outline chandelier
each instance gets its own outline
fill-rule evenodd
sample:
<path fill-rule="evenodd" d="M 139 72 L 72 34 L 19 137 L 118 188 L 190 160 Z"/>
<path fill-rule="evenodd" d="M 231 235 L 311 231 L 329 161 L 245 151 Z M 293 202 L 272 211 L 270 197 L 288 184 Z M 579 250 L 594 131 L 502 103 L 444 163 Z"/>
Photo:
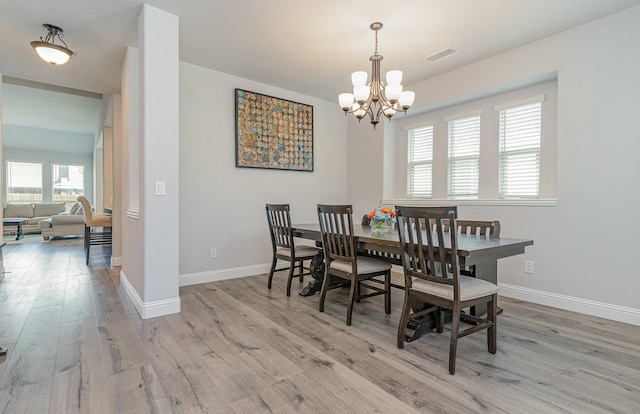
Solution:
<path fill-rule="evenodd" d="M 42 36 L 39 41 L 32 41 L 30 44 L 43 60 L 54 65 L 60 65 L 66 63 L 71 58 L 77 54 L 70 50 L 62 39 L 63 35 L 63 29 L 54 25 L 48 24 L 43 24 L 43 26 L 48 32 L 47 36 L 43 39 Z M 55 44 L 56 37 L 61 44 Z"/>
<path fill-rule="evenodd" d="M 386 73 L 386 86 L 381 81 L 380 62 L 383 58 L 378 52 L 378 32 L 384 25 L 379 22 L 374 22 L 369 26 L 375 33 L 375 52 L 369 59 L 372 63 L 371 83 L 367 84 L 368 73 L 364 71 L 357 71 L 352 73 L 353 93 L 340 93 L 338 102 L 345 113 L 353 113 L 359 121 L 368 114 L 375 130 L 382 114 L 389 119 L 397 112 L 406 112 L 414 102 L 415 93 L 411 91 L 403 91 L 402 80 L 402 70 L 392 70 Z"/>

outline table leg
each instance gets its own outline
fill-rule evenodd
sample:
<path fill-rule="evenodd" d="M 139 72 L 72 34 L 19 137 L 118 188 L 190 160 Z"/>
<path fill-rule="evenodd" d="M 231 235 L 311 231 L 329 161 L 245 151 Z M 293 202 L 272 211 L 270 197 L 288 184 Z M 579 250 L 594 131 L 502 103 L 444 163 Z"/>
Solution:
<path fill-rule="evenodd" d="M 308 283 L 306 287 L 305 287 L 300 291 L 299 295 L 304 296 L 312 296 L 321 290 L 324 277 L 324 268 L 323 253 L 319 252 L 311 261 L 310 266 L 310 275 L 312 276 L 313 280 Z"/>
<path fill-rule="evenodd" d="M 20 240 L 22 237 L 23 239 L 22 223 L 18 223 L 17 225 L 16 238 L 15 240 Z"/>
<path fill-rule="evenodd" d="M 475 276 L 476 278 L 488 281 L 494 284 L 497 284 L 497 260 L 496 260 L 479 263 L 475 265 Z M 486 304 L 475 306 L 471 313 L 473 315 L 484 315 L 487 311 Z"/>
<path fill-rule="evenodd" d="M 316 293 L 321 291 L 324 278 L 324 254 L 321 252 L 311 260 L 310 267 L 310 273 L 313 278 L 300 292 L 299 295 L 305 297 L 312 296 Z M 337 284 L 348 286 L 349 282 L 337 277 L 331 277 L 331 285 Z"/>

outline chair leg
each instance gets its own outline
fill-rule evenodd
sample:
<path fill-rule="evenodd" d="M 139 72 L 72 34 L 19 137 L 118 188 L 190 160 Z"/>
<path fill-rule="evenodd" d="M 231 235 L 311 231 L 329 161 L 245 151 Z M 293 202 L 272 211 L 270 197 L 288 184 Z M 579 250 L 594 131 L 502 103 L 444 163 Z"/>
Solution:
<path fill-rule="evenodd" d="M 487 339 L 488 351 L 493 354 L 495 354 L 497 350 L 497 294 L 492 295 L 492 300 L 488 303 L 487 312 L 488 319 L 492 324 L 487 331 Z"/>
<path fill-rule="evenodd" d="M 442 333 L 444 329 L 444 316 L 445 312 L 442 308 L 438 307 L 434 313 L 435 322 L 436 328 L 437 333 Z"/>
<path fill-rule="evenodd" d="M 85 254 L 86 258 L 86 265 L 90 264 L 89 263 L 90 245 L 90 227 L 86 226 L 85 225 L 84 245 Z"/>
<path fill-rule="evenodd" d="M 277 262 L 277 259 L 274 255 L 273 259 L 269 275 L 268 282 L 268 289 L 271 289 L 272 287 L 272 281 L 274 274 Z"/>
<path fill-rule="evenodd" d="M 325 265 L 325 269 L 323 281 L 318 305 L 319 307 L 319 312 L 324 312 L 324 304 L 326 296 L 330 282 L 330 277 L 331 277 L 328 272 L 328 265 L 329 264 Z"/>
<path fill-rule="evenodd" d="M 385 313 L 390 315 L 391 311 L 391 273 L 389 270 L 385 275 Z"/>
<path fill-rule="evenodd" d="M 410 311 L 410 307 L 408 294 L 405 294 L 405 298 L 404 300 L 402 314 L 400 320 L 398 329 L 397 342 L 397 346 L 400 350 L 404 347 L 406 328 L 409 319 Z"/>
<path fill-rule="evenodd" d="M 292 258 L 289 264 L 289 271 L 287 281 L 287 289 L 286 293 L 287 297 L 290 297 L 291 291 L 291 286 L 295 268 L 295 263 L 293 259 Z"/>
<path fill-rule="evenodd" d="M 350 288 L 348 308 L 347 309 L 347 318 L 346 322 L 347 326 L 351 326 L 352 317 L 352 313 L 356 296 L 356 291 L 360 290 L 359 288 L 360 282 L 356 280 L 357 279 L 352 277 Z"/>
<path fill-rule="evenodd" d="M 300 259 L 299 266 L 299 282 L 302 283 L 304 282 L 303 270 L 304 270 L 303 262 L 305 261 L 301 260 Z"/>
<path fill-rule="evenodd" d="M 452 310 L 452 321 L 450 342 L 449 361 L 449 371 L 451 375 L 454 375 L 456 362 L 457 344 L 459 328 L 460 318 L 460 309 L 455 305 Z"/>

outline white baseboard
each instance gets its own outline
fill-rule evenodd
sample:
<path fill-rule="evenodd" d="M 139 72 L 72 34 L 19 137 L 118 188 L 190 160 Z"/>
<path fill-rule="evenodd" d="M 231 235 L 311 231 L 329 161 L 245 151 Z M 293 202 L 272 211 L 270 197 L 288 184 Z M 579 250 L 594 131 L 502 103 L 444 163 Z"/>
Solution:
<path fill-rule="evenodd" d="M 111 266 L 112 268 L 116 266 L 121 266 L 122 264 L 122 257 L 113 257 L 112 255 L 111 260 Z"/>
<path fill-rule="evenodd" d="M 146 319 L 178 313 L 181 311 L 181 301 L 179 296 L 175 298 L 158 301 L 148 302 L 143 302 L 137 292 L 129 282 L 124 272 L 120 271 L 120 281 L 127 295 L 131 300 L 142 319 Z"/>
<path fill-rule="evenodd" d="M 499 295 L 507 297 L 576 312 L 630 324 L 640 326 L 640 309 L 636 309 L 599 302 L 532 289 L 518 286 L 499 283 Z"/>
<path fill-rule="evenodd" d="M 179 282 L 179 286 L 187 286 L 197 284 L 223 280 L 257 275 L 267 273 L 270 271 L 270 264 L 261 264 L 257 265 L 209 271 L 205 272 L 200 272 L 180 275 Z"/>

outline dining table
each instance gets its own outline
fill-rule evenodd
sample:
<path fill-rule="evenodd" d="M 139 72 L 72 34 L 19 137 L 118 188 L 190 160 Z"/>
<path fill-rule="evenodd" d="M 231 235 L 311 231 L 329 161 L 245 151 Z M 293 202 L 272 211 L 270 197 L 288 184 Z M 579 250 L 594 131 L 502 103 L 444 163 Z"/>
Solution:
<path fill-rule="evenodd" d="M 524 253 L 526 247 L 534 244 L 534 240 L 499 237 L 489 238 L 485 236 L 466 234 L 458 234 L 457 241 L 459 267 L 472 270 L 472 276 L 497 284 L 498 274 L 498 260 Z M 397 230 L 382 233 L 372 232 L 370 226 L 353 224 L 353 229 L 359 254 L 364 254 L 384 260 L 397 265 L 402 265 L 401 258 L 401 246 Z M 310 296 L 321 290 L 324 277 L 322 253 L 319 254 L 310 265 L 313 280 L 299 292 L 303 296 Z M 293 224 L 292 229 L 295 237 L 315 241 L 317 246 L 321 247 L 322 240 L 319 223 L 304 223 L 302 224 Z M 418 337 L 427 329 L 431 329 L 430 323 L 423 326 L 413 326 L 414 334 L 413 340 Z M 475 314 L 481 314 L 487 310 L 476 307 Z M 393 285 L 394 287 L 403 289 L 404 285 Z"/>

